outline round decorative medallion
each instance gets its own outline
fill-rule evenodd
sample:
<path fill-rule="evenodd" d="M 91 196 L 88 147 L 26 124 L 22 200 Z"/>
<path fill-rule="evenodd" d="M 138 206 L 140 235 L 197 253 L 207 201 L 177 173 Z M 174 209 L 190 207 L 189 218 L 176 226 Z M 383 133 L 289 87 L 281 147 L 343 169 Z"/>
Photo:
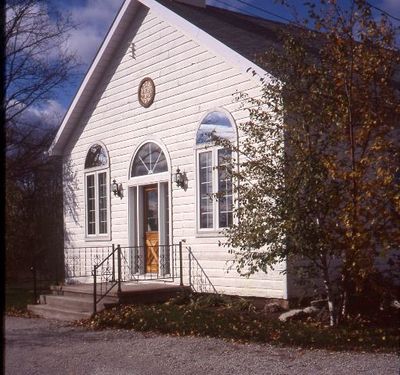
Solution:
<path fill-rule="evenodd" d="M 153 103 L 155 95 L 155 87 L 154 83 L 152 79 L 148 77 L 146 77 L 140 82 L 138 92 L 138 98 L 139 102 L 143 107 L 147 108 Z"/>

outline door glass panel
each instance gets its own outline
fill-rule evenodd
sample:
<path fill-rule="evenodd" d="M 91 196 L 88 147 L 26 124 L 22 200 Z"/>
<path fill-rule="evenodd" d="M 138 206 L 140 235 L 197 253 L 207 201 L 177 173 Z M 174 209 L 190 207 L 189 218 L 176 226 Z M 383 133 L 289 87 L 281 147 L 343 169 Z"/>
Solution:
<path fill-rule="evenodd" d="M 155 188 L 150 190 L 150 189 L 145 191 L 146 218 L 145 223 L 145 227 L 146 231 L 158 231 L 158 193 L 157 188 Z"/>
<path fill-rule="evenodd" d="M 160 200 L 163 199 L 164 203 L 163 202 L 164 208 L 164 212 L 162 212 L 160 218 L 164 222 L 160 224 L 164 226 L 164 233 L 163 244 L 165 245 L 163 249 L 163 258 L 161 258 L 161 261 L 163 274 L 170 274 L 170 262 L 171 258 L 169 244 L 169 206 L 168 187 L 168 183 L 163 183 L 159 185 L 162 187 L 162 195 Z"/>

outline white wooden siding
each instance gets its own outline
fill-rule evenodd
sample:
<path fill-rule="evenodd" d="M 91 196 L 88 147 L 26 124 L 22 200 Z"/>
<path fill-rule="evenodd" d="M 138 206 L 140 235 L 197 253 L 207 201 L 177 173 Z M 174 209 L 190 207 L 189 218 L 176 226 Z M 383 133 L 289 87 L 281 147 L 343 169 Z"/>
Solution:
<path fill-rule="evenodd" d="M 234 98 L 235 92 L 248 92 L 251 96 L 259 95 L 259 89 L 255 80 L 221 57 L 210 52 L 175 28 L 149 12 L 131 40 L 115 55 L 120 57 L 120 61 L 115 61 L 115 72 L 112 63 L 99 84 L 96 96 L 89 105 L 64 152 L 64 161 L 70 161 L 76 174 L 74 194 L 77 205 L 73 210 L 78 217 L 76 222 L 70 213 L 69 207 L 65 208 L 65 220 L 66 236 L 74 246 L 95 246 L 93 242 L 87 244 L 84 239 L 85 225 L 84 171 L 83 167 L 88 147 L 96 141 L 102 141 L 107 147 L 110 158 L 110 180 L 115 179 L 124 186 L 124 199 L 111 196 L 111 241 L 98 242 L 99 246 L 114 243 L 128 246 L 128 198 L 127 183 L 130 173 L 129 169 L 132 157 L 139 144 L 148 139 L 158 139 L 166 146 L 172 165 L 171 174 L 179 167 L 188 176 L 188 189 L 185 191 L 172 185 L 172 241 L 176 243 L 185 238 L 185 246 L 189 246 L 213 284 L 218 291 L 230 294 L 277 298 L 286 298 L 286 277 L 279 272 L 284 269 L 285 263 L 267 274 L 261 273 L 248 279 L 237 274 L 233 267 L 228 273 L 228 262 L 231 258 L 226 249 L 218 246 L 218 237 L 196 237 L 196 222 L 195 153 L 194 148 L 196 131 L 200 121 L 206 112 L 217 107 L 223 107 L 231 113 L 236 122 L 246 120 L 247 113 L 240 109 Z M 153 105 L 146 109 L 140 106 L 137 97 L 138 83 L 146 76 L 152 77 L 156 86 L 156 96 Z M 130 42 L 134 44 L 135 58 L 131 56 Z M 133 29 L 139 25 L 131 25 Z"/>

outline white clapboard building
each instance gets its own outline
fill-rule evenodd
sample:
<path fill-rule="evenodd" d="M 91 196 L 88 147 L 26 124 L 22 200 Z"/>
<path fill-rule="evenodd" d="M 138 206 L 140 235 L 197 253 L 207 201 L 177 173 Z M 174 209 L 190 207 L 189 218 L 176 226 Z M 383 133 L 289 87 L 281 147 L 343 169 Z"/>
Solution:
<path fill-rule="evenodd" d="M 221 231 L 232 222 L 232 182 L 216 167 L 225 161 L 227 151 L 210 143 L 210 131 L 234 141 L 238 140 L 237 124 L 248 119 L 248 114 L 234 96 L 243 91 L 253 97 L 259 96 L 261 87 L 257 75 L 268 76 L 267 72 L 255 63 L 257 54 L 265 53 L 276 40 L 278 23 L 207 6 L 200 0 L 125 0 L 82 83 L 66 115 L 51 147 L 51 154 L 62 156 L 64 168 L 64 213 L 66 281 L 70 283 L 92 283 L 94 266 L 101 263 L 95 276 L 133 282 L 150 279 L 187 285 L 198 291 L 212 291 L 224 294 L 289 300 L 293 292 L 283 263 L 267 273 L 259 273 L 249 278 L 241 277 L 232 266 L 232 256 L 226 248 L 219 246 Z M 210 199 L 210 194 L 219 192 L 220 200 Z"/>

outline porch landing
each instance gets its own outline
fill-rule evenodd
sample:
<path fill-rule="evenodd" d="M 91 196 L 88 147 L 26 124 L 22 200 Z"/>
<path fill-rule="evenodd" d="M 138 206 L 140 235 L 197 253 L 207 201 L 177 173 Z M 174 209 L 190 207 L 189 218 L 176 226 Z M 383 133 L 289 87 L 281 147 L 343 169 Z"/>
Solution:
<path fill-rule="evenodd" d="M 47 295 L 41 295 L 37 305 L 28 305 L 28 310 L 35 314 L 44 318 L 70 321 L 89 318 L 93 315 L 94 307 L 93 284 L 77 284 L 73 285 L 51 286 L 51 294 Z M 181 292 L 186 291 L 190 291 L 190 287 L 177 285 L 172 283 L 150 282 L 129 282 L 121 284 L 121 293 L 115 285 L 111 290 L 96 306 L 97 312 L 109 307 L 121 304 L 136 304 L 157 303 L 164 302 Z M 107 289 L 112 285 L 103 283 L 97 285 L 97 293 Z"/>

